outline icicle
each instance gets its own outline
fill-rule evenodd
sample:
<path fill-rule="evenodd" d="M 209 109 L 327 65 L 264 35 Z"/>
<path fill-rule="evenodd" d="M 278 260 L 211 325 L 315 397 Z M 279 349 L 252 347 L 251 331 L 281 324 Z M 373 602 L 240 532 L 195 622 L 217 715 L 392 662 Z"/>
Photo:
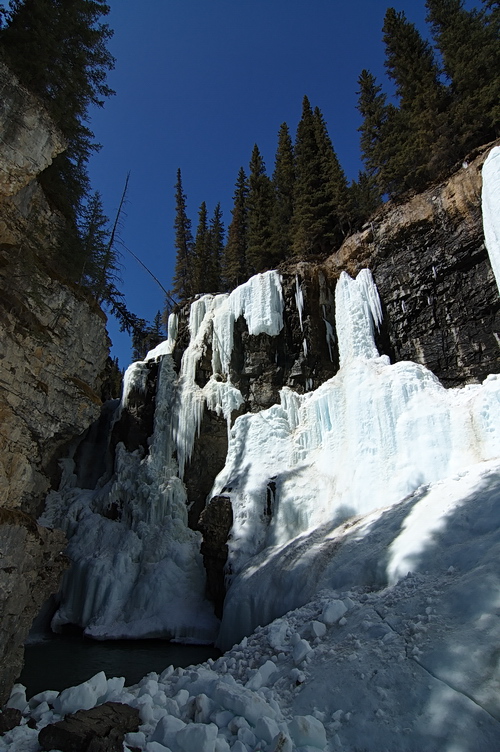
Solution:
<path fill-rule="evenodd" d="M 295 280 L 296 280 L 296 284 L 295 299 L 299 317 L 301 331 L 303 331 L 303 317 L 302 319 L 303 311 L 303 294 L 302 289 L 299 283 L 298 275 L 296 275 Z"/>
<path fill-rule="evenodd" d="M 307 357 L 308 351 L 307 346 L 307 342 L 305 338 L 304 337 L 302 345 L 304 357 Z"/>
<path fill-rule="evenodd" d="M 482 201 L 483 222 L 486 248 L 487 248 L 491 264 L 499 290 L 500 290 L 500 147 L 495 147 L 490 152 L 483 166 L 482 173 L 483 178 Z"/>

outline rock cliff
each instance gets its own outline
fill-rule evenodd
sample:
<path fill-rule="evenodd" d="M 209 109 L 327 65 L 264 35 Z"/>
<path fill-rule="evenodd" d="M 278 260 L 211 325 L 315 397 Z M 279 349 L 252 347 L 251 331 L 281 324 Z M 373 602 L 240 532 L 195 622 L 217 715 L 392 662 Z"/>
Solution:
<path fill-rule="evenodd" d="M 371 268 L 384 307 L 385 323 L 380 344 L 382 350 L 390 355 L 392 361 L 411 360 L 425 365 L 448 387 L 482 380 L 490 373 L 498 373 L 500 369 L 500 298 L 484 243 L 481 212 L 481 167 L 494 142 L 486 146 L 447 181 L 433 187 L 401 204 L 389 203 L 377 213 L 361 232 L 349 237 L 338 252 L 330 257 L 323 267 L 328 279 L 335 279 L 343 269 L 354 275 L 363 267 Z"/>
<path fill-rule="evenodd" d="M 23 89 L 4 65 L 0 63 L 0 130 L 0 384 L 0 667 L 0 703 L 19 672 L 24 638 L 43 600 L 56 590 L 63 565 L 60 554 L 64 547 L 62 533 L 39 529 L 34 521 L 42 506 L 45 493 L 58 475 L 57 461 L 68 443 L 83 432 L 98 417 L 101 403 L 99 389 L 108 349 L 104 315 L 85 293 L 69 287 L 56 277 L 47 263 L 53 252 L 56 237 L 64 220 L 48 203 L 36 178 L 66 146 L 39 101 Z"/>

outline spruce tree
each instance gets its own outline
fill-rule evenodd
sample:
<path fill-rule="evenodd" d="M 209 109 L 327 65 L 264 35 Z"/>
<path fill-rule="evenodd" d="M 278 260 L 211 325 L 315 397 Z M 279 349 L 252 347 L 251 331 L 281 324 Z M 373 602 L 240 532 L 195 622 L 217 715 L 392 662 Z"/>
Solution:
<path fill-rule="evenodd" d="M 382 203 L 382 199 L 378 187 L 373 178 L 366 173 L 359 171 L 357 181 L 352 181 L 349 189 L 350 207 L 350 211 L 352 226 L 352 230 L 359 230 L 370 216 Z"/>
<path fill-rule="evenodd" d="M 375 77 L 364 68 L 358 79 L 358 103 L 357 107 L 363 119 L 362 123 L 359 128 L 361 153 L 368 177 L 377 188 L 380 196 L 382 192 L 378 186 L 380 167 L 384 162 L 390 145 L 387 139 L 387 123 L 388 111 L 386 97 L 382 92 L 382 87 L 376 83 Z"/>
<path fill-rule="evenodd" d="M 248 279 L 247 262 L 247 226 L 248 208 L 247 204 L 248 194 L 248 182 L 243 166 L 239 171 L 233 196 L 232 220 L 228 228 L 228 237 L 226 246 L 224 251 L 222 267 L 223 285 L 226 290 L 231 290 Z"/>
<path fill-rule="evenodd" d="M 264 161 L 256 143 L 253 148 L 250 164 L 249 183 L 249 189 L 247 203 L 248 213 L 247 250 L 247 261 L 248 271 L 250 275 L 260 272 L 267 268 L 272 268 L 273 264 L 272 245 L 272 220 L 274 208 L 274 193 L 271 181 L 267 175 Z"/>
<path fill-rule="evenodd" d="M 193 250 L 193 288 L 192 293 L 195 294 L 209 292 L 206 286 L 206 273 L 208 262 L 209 253 L 208 244 L 208 227 L 206 203 L 203 201 L 199 209 L 197 230 Z"/>
<path fill-rule="evenodd" d="M 114 238 L 109 229 L 109 221 L 103 210 L 101 194 L 97 191 L 92 194 L 83 210 L 79 229 L 81 241 L 81 256 L 72 258 L 73 269 L 77 264 L 81 264 L 80 276 L 78 281 L 92 291 L 98 303 L 106 302 L 110 303 L 114 297 L 119 294 L 116 287 L 116 283 L 119 279 L 119 273 L 120 269 L 119 256 L 114 246 Z M 81 261 L 76 260 L 81 257 Z"/>
<path fill-rule="evenodd" d="M 207 266 L 205 273 L 206 288 L 207 292 L 213 293 L 218 292 L 222 289 L 221 276 L 221 266 L 224 249 L 224 238 L 225 234 L 220 203 L 218 203 L 215 208 L 209 226 L 207 242 L 208 247 Z"/>
<path fill-rule="evenodd" d="M 395 195 L 409 188 L 420 189 L 442 172 L 444 164 L 448 164 L 451 157 L 449 153 L 450 138 L 447 108 L 448 103 L 445 86 L 440 82 L 438 67 L 430 44 L 423 39 L 415 26 L 407 20 L 403 12 L 398 13 L 392 7 L 386 11 L 383 30 L 386 53 L 386 67 L 389 77 L 395 82 L 399 108 L 388 108 L 385 140 L 389 150 L 381 170 L 381 179 L 383 190 L 391 195 Z"/>
<path fill-rule="evenodd" d="M 272 239 L 271 250 L 274 266 L 290 256 L 291 246 L 291 224 L 294 210 L 295 170 L 295 160 L 292 141 L 287 124 L 283 123 L 280 128 L 278 136 L 278 143 L 275 160 L 275 166 L 272 178 L 275 200 L 272 221 Z"/>
<path fill-rule="evenodd" d="M 193 267 L 193 240 L 191 230 L 191 222 L 187 215 L 186 204 L 186 197 L 183 191 L 181 174 L 181 170 L 177 169 L 177 179 L 175 187 L 176 213 L 174 224 L 175 236 L 176 261 L 173 284 L 173 292 L 176 297 L 181 300 L 185 300 L 194 294 L 195 286 L 195 271 Z"/>
<path fill-rule="evenodd" d="M 324 255 L 331 252 L 338 246 L 348 225 L 348 197 L 346 180 L 331 143 L 322 114 L 318 108 L 312 111 L 308 98 L 304 96 L 301 122 L 298 126 L 295 146 L 296 168 L 296 176 L 294 200 L 294 212 L 292 226 L 293 240 L 292 251 L 298 255 Z"/>
<path fill-rule="evenodd" d="M 316 139 L 313 113 L 308 97 L 304 96 L 302 106 L 302 117 L 298 124 L 295 145 L 295 154 L 296 176 L 294 198 L 294 211 L 292 227 L 292 251 L 298 255 L 309 255 L 320 251 L 321 229 L 317 227 L 317 208 L 321 200 L 321 195 L 323 188 L 323 182 L 321 172 L 321 160 Z"/>
<path fill-rule="evenodd" d="M 347 179 L 336 154 L 329 136 L 324 118 L 319 108 L 317 106 L 314 111 L 314 118 L 317 143 L 321 159 L 321 172 L 325 182 L 327 207 L 325 213 L 325 222 L 327 226 L 325 233 L 325 241 L 330 243 L 332 247 L 339 245 L 350 227 L 349 202 L 349 196 Z"/>
<path fill-rule="evenodd" d="M 425 0 L 428 13 L 427 19 L 431 26 L 433 37 L 442 56 L 444 72 L 450 84 L 453 135 L 458 148 L 454 158 L 462 159 L 470 149 L 497 137 L 500 132 L 500 41 L 499 28 L 500 16 L 497 2 L 485 2 L 483 9 L 465 10 L 462 0 Z"/>

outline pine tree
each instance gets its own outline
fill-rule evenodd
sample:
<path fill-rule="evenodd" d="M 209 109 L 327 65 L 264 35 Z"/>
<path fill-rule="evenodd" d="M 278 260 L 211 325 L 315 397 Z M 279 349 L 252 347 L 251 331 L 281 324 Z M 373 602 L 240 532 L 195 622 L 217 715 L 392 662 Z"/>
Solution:
<path fill-rule="evenodd" d="M 420 189 L 440 173 L 444 162 L 449 162 L 448 148 L 450 139 L 447 110 L 447 100 L 445 88 L 439 79 L 439 71 L 430 45 L 421 36 L 414 24 L 408 22 L 403 12 L 397 13 L 392 7 L 386 11 L 383 30 L 386 53 L 386 68 L 389 76 L 395 83 L 400 108 L 388 108 L 385 143 L 390 151 L 385 153 L 381 170 L 381 181 L 384 192 L 394 195 L 408 188 Z"/>
<path fill-rule="evenodd" d="M 247 262 L 247 226 L 248 208 L 247 204 L 248 194 L 248 182 L 243 166 L 239 171 L 233 196 L 232 220 L 228 228 L 228 240 L 224 251 L 222 267 L 223 283 L 226 290 L 231 290 L 248 279 Z"/>
<path fill-rule="evenodd" d="M 206 286 L 207 292 L 215 293 L 220 291 L 222 286 L 221 279 L 221 266 L 224 249 L 224 238 L 225 234 L 220 203 L 218 203 L 215 208 L 210 223 L 208 234 L 208 247 L 207 266 L 205 274 Z"/>
<path fill-rule="evenodd" d="M 272 222 L 272 244 L 271 248 L 273 261 L 273 265 L 276 265 L 290 256 L 291 246 L 291 225 L 294 209 L 295 169 L 295 160 L 292 141 L 287 124 L 283 123 L 280 128 L 278 136 L 278 143 L 275 160 L 275 166 L 272 178 L 275 198 Z"/>
<path fill-rule="evenodd" d="M 177 179 L 175 187 L 176 209 L 176 214 L 174 223 L 176 256 L 176 261 L 173 285 L 173 291 L 175 296 L 180 300 L 184 300 L 190 297 L 194 294 L 193 242 L 191 230 L 191 222 L 187 215 L 186 206 L 186 197 L 183 191 L 181 174 L 181 170 L 177 169 Z"/>
<path fill-rule="evenodd" d="M 272 184 L 266 173 L 265 163 L 256 143 L 253 148 L 250 164 L 249 187 L 247 205 L 248 209 L 247 258 L 248 271 L 251 275 L 273 266 L 272 245 L 272 221 L 274 206 L 274 193 Z"/>
<path fill-rule="evenodd" d="M 462 159 L 470 149 L 497 137 L 500 132 L 500 15 L 497 2 L 485 2 L 483 10 L 474 9 L 470 11 L 465 10 L 462 0 L 425 0 L 428 13 L 427 19 L 431 26 L 433 37 L 442 56 L 444 72 L 449 81 L 452 98 L 452 116 L 454 138 L 458 148 L 454 158 Z"/>
<path fill-rule="evenodd" d="M 193 294 L 209 292 L 206 285 L 206 272 L 208 264 L 209 253 L 208 244 L 208 228 L 206 203 L 202 202 L 199 209 L 198 218 L 198 223 L 193 250 Z"/>
<path fill-rule="evenodd" d="M 76 220 L 82 199 L 88 190 L 86 162 L 96 146 L 93 142 L 93 134 L 86 125 L 90 105 L 102 106 L 105 98 L 114 92 L 106 84 L 106 72 L 113 67 L 114 59 L 105 46 L 113 33 L 101 19 L 109 13 L 109 6 L 100 0 L 12 0 L 6 15 L 6 23 L 0 30 L 0 44 L 8 63 L 26 87 L 43 99 L 56 124 L 69 142 L 65 153 L 58 156 L 42 176 L 41 181 L 46 191 L 58 207 L 71 219 Z"/>

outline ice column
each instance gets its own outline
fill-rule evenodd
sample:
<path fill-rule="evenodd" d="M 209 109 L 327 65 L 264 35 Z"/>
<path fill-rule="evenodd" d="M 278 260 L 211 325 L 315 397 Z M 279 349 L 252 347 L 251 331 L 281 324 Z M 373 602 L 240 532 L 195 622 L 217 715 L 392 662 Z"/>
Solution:
<path fill-rule="evenodd" d="M 483 223 L 486 246 L 499 291 L 500 289 L 500 147 L 495 147 L 490 152 L 483 166 L 482 174 L 483 178 L 482 201 Z"/>
<path fill-rule="evenodd" d="M 335 295 L 336 303 L 336 323 L 340 360 L 340 367 L 357 357 L 371 359 L 379 356 L 374 339 L 374 324 L 379 328 L 383 317 L 381 305 L 377 289 L 369 269 L 362 269 L 356 279 L 352 279 L 346 272 L 342 272 L 337 284 Z"/>

